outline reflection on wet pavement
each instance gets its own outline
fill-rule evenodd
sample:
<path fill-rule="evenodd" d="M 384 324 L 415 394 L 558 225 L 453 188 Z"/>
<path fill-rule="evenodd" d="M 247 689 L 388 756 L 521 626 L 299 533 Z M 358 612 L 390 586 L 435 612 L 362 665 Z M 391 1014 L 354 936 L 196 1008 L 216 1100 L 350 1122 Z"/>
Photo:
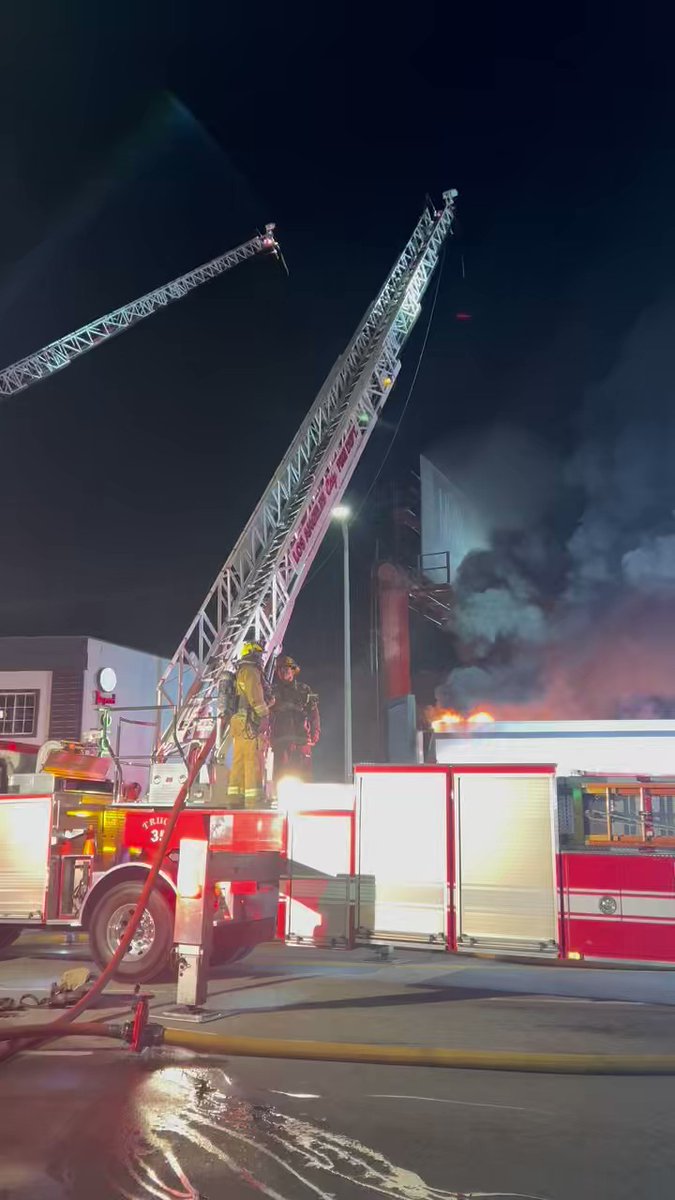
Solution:
<path fill-rule="evenodd" d="M 268 1103 L 256 1103 L 238 1094 L 229 1077 L 218 1067 L 172 1065 L 156 1067 L 143 1077 L 124 1118 L 111 1173 L 112 1194 L 130 1200 L 158 1197 L 162 1200 L 213 1200 L 254 1191 L 275 1200 L 289 1200 L 312 1194 L 326 1200 L 351 1196 L 362 1189 L 400 1200 L 462 1200 L 482 1196 L 504 1197 L 513 1193 L 451 1192 L 430 1186 L 418 1174 L 398 1166 L 376 1150 L 312 1121 L 283 1113 Z"/>

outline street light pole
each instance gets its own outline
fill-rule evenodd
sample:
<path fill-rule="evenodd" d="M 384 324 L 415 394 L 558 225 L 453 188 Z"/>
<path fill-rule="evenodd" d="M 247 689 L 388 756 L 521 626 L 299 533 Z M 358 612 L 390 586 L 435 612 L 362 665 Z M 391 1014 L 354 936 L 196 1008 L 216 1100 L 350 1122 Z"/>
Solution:
<path fill-rule="evenodd" d="M 353 764 L 352 731 L 352 692 L 351 635 L 350 586 L 350 555 L 349 528 L 350 508 L 344 505 L 337 505 L 333 513 L 334 518 L 339 521 L 342 527 L 343 547 L 343 618 L 344 640 L 344 772 L 345 782 L 350 782 L 352 775 Z"/>
<path fill-rule="evenodd" d="M 346 518 L 342 523 L 343 543 L 344 633 L 344 765 L 345 781 L 349 782 L 352 775 L 352 689 L 351 666 L 351 625 L 350 602 L 350 564 L 349 523 Z"/>

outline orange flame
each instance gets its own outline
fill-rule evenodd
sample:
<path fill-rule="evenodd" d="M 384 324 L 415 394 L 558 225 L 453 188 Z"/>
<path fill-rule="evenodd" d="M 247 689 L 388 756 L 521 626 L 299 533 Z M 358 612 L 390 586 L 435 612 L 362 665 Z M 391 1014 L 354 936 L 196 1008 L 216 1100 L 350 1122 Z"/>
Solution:
<path fill-rule="evenodd" d="M 461 725 L 477 725 L 493 723 L 496 719 L 494 715 L 486 710 L 480 710 L 468 715 L 462 714 L 456 711 L 431 707 L 425 711 L 432 729 L 436 732 L 447 732 Z"/>
<path fill-rule="evenodd" d="M 461 713 L 454 713 L 451 708 L 439 709 L 434 709 L 435 714 L 431 719 L 431 728 L 436 733 L 444 733 L 455 725 L 460 725 L 463 719 Z"/>
<path fill-rule="evenodd" d="M 432 729 L 436 732 L 443 732 L 461 723 L 463 719 L 460 713 L 450 710 L 436 710 L 437 714 L 431 721 Z"/>

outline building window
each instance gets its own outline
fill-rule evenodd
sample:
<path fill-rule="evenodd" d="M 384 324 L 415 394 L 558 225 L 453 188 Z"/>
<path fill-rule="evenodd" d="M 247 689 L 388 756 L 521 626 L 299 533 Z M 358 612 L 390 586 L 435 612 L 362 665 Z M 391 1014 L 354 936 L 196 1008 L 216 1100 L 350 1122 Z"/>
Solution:
<path fill-rule="evenodd" d="M 37 731 L 37 717 L 39 692 L 35 690 L 0 691 L 0 735 L 19 736 L 34 736 Z"/>

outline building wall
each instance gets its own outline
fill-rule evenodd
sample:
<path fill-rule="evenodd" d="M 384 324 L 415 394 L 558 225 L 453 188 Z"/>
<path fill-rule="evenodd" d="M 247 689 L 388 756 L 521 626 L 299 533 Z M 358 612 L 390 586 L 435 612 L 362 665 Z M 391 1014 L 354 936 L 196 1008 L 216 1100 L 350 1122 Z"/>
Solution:
<path fill-rule="evenodd" d="M 129 706 L 155 706 L 157 685 L 166 665 L 166 659 L 140 651 L 89 638 L 87 642 L 87 654 L 84 682 L 81 723 L 83 731 L 99 727 L 99 719 L 95 703 L 98 673 L 104 666 L 112 667 L 116 673 L 115 706 L 111 706 L 111 742 L 115 748 L 118 731 L 121 759 L 148 758 L 153 746 L 155 714 L 151 711 L 142 711 L 123 713 L 117 710 Z M 144 786 L 147 778 L 147 769 L 137 764 L 125 766 L 124 777 L 126 782 L 136 780 Z"/>
<path fill-rule="evenodd" d="M 496 723 L 471 733 L 464 732 L 437 734 L 434 739 L 436 762 L 449 765 L 475 763 L 553 765 L 562 776 L 575 773 L 675 775 L 675 721 L 646 721 L 623 721 L 512 722 Z"/>
<path fill-rule="evenodd" d="M 131 758 L 150 755 L 154 738 L 153 711 L 120 714 L 117 709 L 128 706 L 155 705 L 157 684 L 167 662 L 157 656 L 86 637 L 0 637 L 0 692 L 31 690 L 39 692 L 36 732 L 32 735 L 12 734 L 0 735 L 1 740 L 34 744 L 37 748 L 49 738 L 77 739 L 86 731 L 98 727 L 99 719 L 95 704 L 98 671 L 105 666 L 112 666 L 117 675 L 116 705 L 111 708 L 112 720 L 111 741 L 115 747 L 118 724 L 122 720 L 120 743 L 121 755 Z M 137 780 L 145 785 L 147 769 L 130 768 L 125 773 L 125 781 Z"/>
<path fill-rule="evenodd" d="M 83 695 L 83 669 L 61 669 L 53 670 L 51 677 L 51 694 L 49 724 L 49 737 L 55 739 L 65 739 L 77 741 L 82 734 L 81 722 Z"/>
<path fill-rule="evenodd" d="M 86 664 L 86 636 L 46 636 L 18 637 L 0 637 L 0 675 L 6 671 L 39 670 L 52 670 L 61 669 L 72 670 L 83 669 Z"/>
<path fill-rule="evenodd" d="M 434 569 L 442 570 L 444 554 L 449 553 L 451 578 L 453 580 L 457 570 L 466 555 L 477 549 L 485 549 L 489 544 L 489 533 L 474 505 L 450 479 L 423 455 L 420 460 L 421 496 L 421 549 L 423 565 L 430 577 L 434 581 Z"/>
<path fill-rule="evenodd" d="M 388 703 L 385 708 L 386 720 L 387 748 L 387 761 L 395 763 L 408 764 L 415 763 L 417 759 L 416 703 L 414 695 L 409 694 Z"/>
<path fill-rule="evenodd" d="M 10 733 L 0 735 L 4 739 L 34 744 L 37 748 L 47 739 L 49 730 L 52 672 L 44 670 L 0 671 L 0 694 L 7 691 L 11 692 L 27 690 L 34 690 L 39 693 L 37 711 L 37 726 L 34 734 Z"/>
<path fill-rule="evenodd" d="M 39 745 L 50 737 L 75 738 L 79 736 L 82 704 L 82 681 L 86 658 L 86 638 L 74 636 L 56 637 L 8 637 L 0 638 L 0 690 L 20 690 L 24 688 L 39 689 L 38 722 L 36 736 L 19 740 Z"/>

